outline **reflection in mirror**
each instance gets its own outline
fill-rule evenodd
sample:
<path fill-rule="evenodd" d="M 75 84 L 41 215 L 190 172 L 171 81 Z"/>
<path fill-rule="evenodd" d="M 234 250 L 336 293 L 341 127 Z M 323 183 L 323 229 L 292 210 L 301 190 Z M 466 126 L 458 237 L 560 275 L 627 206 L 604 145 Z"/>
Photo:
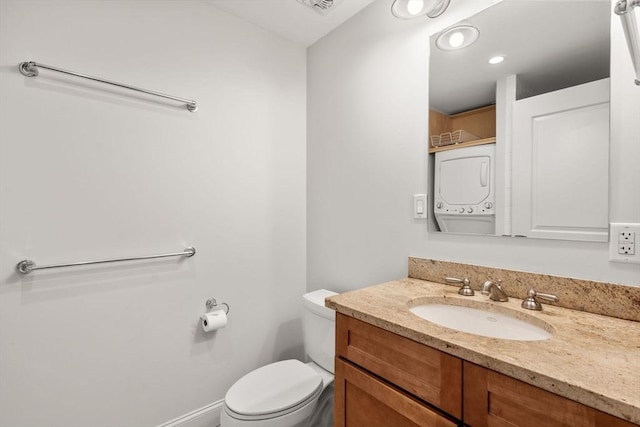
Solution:
<path fill-rule="evenodd" d="M 430 55 L 429 116 L 429 205 L 433 207 L 429 227 L 430 231 L 578 240 L 606 241 L 608 222 L 608 120 L 610 27 L 611 5 L 609 1 L 505 0 L 432 37 Z M 468 34 L 478 34 L 477 40 L 470 40 Z"/>

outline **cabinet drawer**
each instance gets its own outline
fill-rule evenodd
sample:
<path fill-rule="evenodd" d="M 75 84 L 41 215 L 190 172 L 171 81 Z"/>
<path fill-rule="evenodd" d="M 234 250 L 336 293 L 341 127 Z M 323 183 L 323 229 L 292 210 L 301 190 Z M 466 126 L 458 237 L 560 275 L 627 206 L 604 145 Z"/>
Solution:
<path fill-rule="evenodd" d="M 468 362 L 464 362 L 464 395 L 465 399 L 464 414 L 465 424 L 474 427 L 610 427 L 638 427 L 637 425 L 610 415 L 550 392 Z"/>
<path fill-rule="evenodd" d="M 348 360 L 396 385 L 408 392 L 440 408 L 458 419 L 462 419 L 462 361 L 457 358 L 361 321 L 338 313 L 336 317 L 336 355 Z"/>
<path fill-rule="evenodd" d="M 438 414 L 416 399 L 392 386 L 385 383 L 351 364 L 336 357 L 335 368 L 336 369 L 334 427 L 455 427 L 457 424 Z"/>

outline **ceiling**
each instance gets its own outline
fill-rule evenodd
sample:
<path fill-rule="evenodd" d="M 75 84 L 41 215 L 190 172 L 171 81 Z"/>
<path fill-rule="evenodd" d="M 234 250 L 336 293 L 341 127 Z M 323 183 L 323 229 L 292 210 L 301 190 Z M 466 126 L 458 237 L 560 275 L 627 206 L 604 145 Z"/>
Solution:
<path fill-rule="evenodd" d="M 430 67 L 430 107 L 449 114 L 495 103 L 496 80 L 507 75 L 518 74 L 518 97 L 534 95 L 607 77 L 609 73 L 609 40 L 611 5 L 610 0 L 504 0 L 465 20 L 480 29 L 480 39 L 474 44 L 458 51 L 444 52 L 436 48 L 432 37 Z M 334 5 L 324 16 L 299 0 L 206 0 L 214 6 L 305 47 L 310 46 L 373 2 L 375 0 L 334 0 Z M 487 64 L 487 59 L 497 54 L 506 55 L 506 61 L 494 66 Z M 425 23 L 438 21 L 424 19 Z M 457 5 L 453 0 L 452 9 Z"/>
<path fill-rule="evenodd" d="M 518 75 L 517 98 L 523 98 L 608 77 L 610 65 L 610 38 L 611 4 L 609 0 L 573 0 L 569 1 L 549 0 L 505 0 L 465 20 L 480 30 L 480 38 L 473 44 L 460 50 L 446 52 L 435 47 L 435 35 L 431 41 L 430 68 L 430 107 L 448 115 L 495 103 L 496 80 L 509 75 Z M 488 59 L 498 54 L 506 57 L 505 61 L 497 65 L 488 65 Z"/>
<path fill-rule="evenodd" d="M 315 11 L 310 7 L 297 0 L 207 0 L 216 7 L 303 46 L 308 47 L 369 5 L 374 0 L 334 0 L 334 6 L 324 15 Z"/>

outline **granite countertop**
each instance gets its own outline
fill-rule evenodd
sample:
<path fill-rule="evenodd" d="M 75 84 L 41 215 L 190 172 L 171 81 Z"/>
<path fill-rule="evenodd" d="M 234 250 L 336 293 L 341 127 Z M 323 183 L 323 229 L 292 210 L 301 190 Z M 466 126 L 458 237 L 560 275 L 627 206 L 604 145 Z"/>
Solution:
<path fill-rule="evenodd" d="M 492 302 L 498 311 L 506 307 L 520 313 L 517 317 L 532 316 L 551 325 L 554 332 L 551 338 L 543 341 L 515 341 L 484 337 L 449 329 L 424 320 L 409 311 L 409 307 L 434 297 L 456 298 L 471 301 L 489 302 L 488 297 L 477 292 L 473 297 L 459 296 L 457 287 L 422 280 L 406 278 L 326 298 L 325 305 L 339 312 L 468 361 L 509 376 L 629 421 L 640 424 L 640 322 L 631 321 L 543 304 L 543 311 L 524 310 L 520 306 L 521 300 L 511 298 L 507 303 Z"/>

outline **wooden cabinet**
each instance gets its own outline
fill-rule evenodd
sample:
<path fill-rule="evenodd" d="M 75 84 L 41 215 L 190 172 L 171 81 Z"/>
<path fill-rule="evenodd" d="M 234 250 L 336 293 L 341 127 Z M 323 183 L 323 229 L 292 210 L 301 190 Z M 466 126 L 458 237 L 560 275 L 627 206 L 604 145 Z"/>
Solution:
<path fill-rule="evenodd" d="M 464 424 L 474 427 L 499 427 L 503 426 L 534 427 L 632 427 L 637 425 L 604 413 L 571 400 L 468 362 L 463 363 L 464 374 Z"/>
<path fill-rule="evenodd" d="M 634 424 L 533 386 L 468 362 L 348 316 L 338 313 L 336 319 L 335 407 L 334 427 L 453 427 L 462 425 L 475 427 L 640 427 Z"/>
<path fill-rule="evenodd" d="M 431 153 L 469 146 L 491 143 L 496 143 L 496 107 L 493 105 L 472 110 L 449 116 L 433 110 L 429 110 L 429 133 L 430 145 L 429 152 Z M 444 133 L 453 132 L 459 130 L 463 130 L 472 134 L 479 138 L 474 140 L 460 143 L 454 145 L 434 146 L 431 143 L 431 136 L 437 136 Z"/>
<path fill-rule="evenodd" d="M 336 374 L 335 391 L 335 410 L 334 427 L 456 427 L 458 424 L 447 419 L 414 397 L 343 360 L 336 358 L 335 370 Z"/>
<path fill-rule="evenodd" d="M 338 313 L 336 317 L 336 375 L 335 390 L 336 396 L 334 425 L 338 427 L 403 426 L 422 426 L 426 427 L 457 426 L 462 416 L 462 360 L 356 319 Z M 388 420 L 381 423 L 379 419 Z"/>

